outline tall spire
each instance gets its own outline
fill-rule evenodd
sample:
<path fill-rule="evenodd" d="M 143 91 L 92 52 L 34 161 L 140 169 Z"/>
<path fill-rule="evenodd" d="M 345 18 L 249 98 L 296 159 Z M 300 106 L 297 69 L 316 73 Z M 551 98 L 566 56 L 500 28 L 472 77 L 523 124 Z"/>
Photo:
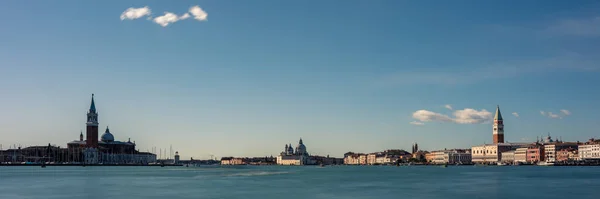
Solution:
<path fill-rule="evenodd" d="M 494 120 L 503 120 L 502 117 L 499 107 L 499 105 L 497 105 L 497 107 L 495 115 Z"/>
<path fill-rule="evenodd" d="M 94 101 L 94 94 L 92 94 L 92 96 L 90 108 L 90 112 L 96 112 L 96 109 Z"/>

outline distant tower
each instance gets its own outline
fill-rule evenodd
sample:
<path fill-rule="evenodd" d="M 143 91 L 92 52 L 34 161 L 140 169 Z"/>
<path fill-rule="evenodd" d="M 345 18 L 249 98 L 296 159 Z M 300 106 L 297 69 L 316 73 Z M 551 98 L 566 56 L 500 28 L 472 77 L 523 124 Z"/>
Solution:
<path fill-rule="evenodd" d="M 180 158 L 179 153 L 178 155 L 178 151 L 176 151 L 174 158 L 175 163 L 174 161 L 175 164 L 179 164 Z"/>
<path fill-rule="evenodd" d="M 87 114 L 87 121 L 86 126 L 87 124 L 86 133 L 86 144 L 88 148 L 97 148 L 98 146 L 98 114 L 96 111 L 96 109 L 94 101 L 94 94 L 92 94 L 92 98 L 90 108 L 88 113 Z"/>
<path fill-rule="evenodd" d="M 493 143 L 495 144 L 500 143 L 504 143 L 504 128 L 503 121 L 499 107 L 498 105 L 497 107 L 493 123 Z"/>
<path fill-rule="evenodd" d="M 414 152 L 412 153 L 415 153 L 419 151 L 418 145 L 415 141 L 414 148 Z"/>
<path fill-rule="evenodd" d="M 81 130 L 80 135 L 79 139 L 80 137 L 80 141 L 83 141 L 83 134 Z"/>

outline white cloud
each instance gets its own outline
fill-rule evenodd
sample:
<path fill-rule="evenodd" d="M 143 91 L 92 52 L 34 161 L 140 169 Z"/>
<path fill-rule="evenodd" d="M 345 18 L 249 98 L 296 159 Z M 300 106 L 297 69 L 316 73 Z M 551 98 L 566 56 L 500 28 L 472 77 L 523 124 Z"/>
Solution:
<path fill-rule="evenodd" d="M 542 116 L 546 116 L 546 115 L 545 111 L 540 111 L 540 113 Z"/>
<path fill-rule="evenodd" d="M 563 118 L 558 115 L 551 112 L 547 112 L 549 118 L 555 118 L 553 119 L 559 118 L 557 119 L 561 119 Z"/>
<path fill-rule="evenodd" d="M 425 110 L 419 110 L 413 113 L 413 118 L 423 122 L 433 121 L 437 121 L 450 122 L 454 120 L 448 116 L 443 114 L 437 113 L 431 111 Z"/>
<path fill-rule="evenodd" d="M 186 19 L 190 17 L 189 13 L 186 13 L 180 17 L 180 20 L 182 20 Z"/>
<path fill-rule="evenodd" d="M 453 110 L 452 106 L 449 104 L 445 105 L 444 107 L 450 110 Z"/>
<path fill-rule="evenodd" d="M 491 121 L 492 117 L 492 113 L 484 109 L 479 111 L 474 109 L 466 108 L 466 109 L 454 111 L 453 116 L 455 117 L 451 117 L 447 115 L 426 110 L 419 110 L 413 113 L 413 118 L 418 120 L 422 122 L 436 121 L 445 122 L 452 122 L 462 124 L 477 124 L 486 122 Z"/>
<path fill-rule="evenodd" d="M 454 112 L 455 119 L 454 119 L 456 123 L 465 124 L 477 124 L 486 122 L 491 120 L 492 118 L 492 113 L 484 109 L 480 111 L 473 109 L 467 108 L 463 110 L 458 110 Z"/>
<path fill-rule="evenodd" d="M 158 24 L 164 27 L 168 26 L 169 24 L 177 22 L 177 21 L 186 19 L 190 17 L 187 13 L 183 15 L 180 17 L 173 13 L 167 12 L 165 12 L 165 14 L 161 16 L 156 17 L 153 21 Z"/>
<path fill-rule="evenodd" d="M 412 122 L 409 123 L 415 125 L 421 126 L 419 125 L 424 125 L 424 123 L 416 121 L 412 121 Z"/>
<path fill-rule="evenodd" d="M 561 110 L 560 110 L 563 114 L 567 116 L 572 114 L 571 113 L 569 110 L 563 109 Z"/>
<path fill-rule="evenodd" d="M 511 113 L 516 117 L 519 117 L 519 114 L 516 112 Z"/>
<path fill-rule="evenodd" d="M 120 17 L 121 20 L 126 20 L 124 19 L 132 20 L 140 18 L 146 16 L 150 16 L 151 12 L 150 8 L 147 6 L 139 8 L 129 8 L 122 13 Z"/>
<path fill-rule="evenodd" d="M 189 9 L 189 13 L 190 13 L 195 17 L 193 18 L 199 21 L 206 21 L 207 19 L 208 14 L 202 9 L 198 6 L 194 6 Z"/>

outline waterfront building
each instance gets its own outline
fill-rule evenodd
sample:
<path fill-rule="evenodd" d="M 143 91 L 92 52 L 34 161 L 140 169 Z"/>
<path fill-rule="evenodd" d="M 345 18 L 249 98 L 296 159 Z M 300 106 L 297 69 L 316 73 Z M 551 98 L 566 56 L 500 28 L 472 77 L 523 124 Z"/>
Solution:
<path fill-rule="evenodd" d="M 344 164 L 349 165 L 358 165 L 360 164 L 359 157 L 363 154 L 357 153 L 349 152 L 344 154 L 344 161 L 343 159 Z"/>
<path fill-rule="evenodd" d="M 361 154 L 359 157 L 359 164 L 362 165 L 366 165 L 367 163 L 367 156 L 369 155 L 365 154 Z"/>
<path fill-rule="evenodd" d="M 596 161 L 600 160 L 600 140 L 592 139 L 589 140 L 589 141 L 578 146 L 578 149 L 579 159 L 585 161 Z"/>
<path fill-rule="evenodd" d="M 376 161 L 377 156 L 381 156 L 383 154 L 379 153 L 371 153 L 367 155 L 367 164 L 369 165 L 373 165 L 377 162 Z"/>
<path fill-rule="evenodd" d="M 579 160 L 578 151 L 577 149 L 573 148 L 564 148 L 556 152 L 556 162 L 560 162 L 575 161 Z"/>
<path fill-rule="evenodd" d="M 393 164 L 397 163 L 400 159 L 398 156 L 388 155 L 387 155 L 383 157 L 383 163 L 381 164 Z"/>
<path fill-rule="evenodd" d="M 576 150 L 577 150 L 579 144 L 572 142 L 553 141 L 550 136 L 549 134 L 547 138 L 546 137 L 546 142 L 544 142 L 544 150 L 546 161 L 550 162 L 554 162 L 557 161 L 557 152 L 563 149 L 572 148 Z"/>
<path fill-rule="evenodd" d="M 476 146 L 471 147 L 472 158 L 472 162 L 475 163 L 487 164 L 490 163 L 495 163 L 501 160 L 501 154 L 504 152 L 513 150 L 531 145 L 528 143 L 500 143 L 496 144 L 487 144 Z"/>
<path fill-rule="evenodd" d="M 222 157 L 220 161 L 220 164 L 223 165 L 231 165 L 231 159 L 232 161 L 233 157 Z"/>
<path fill-rule="evenodd" d="M 527 152 L 527 162 L 530 163 L 536 163 L 541 161 L 545 161 L 545 159 L 544 146 L 539 143 L 536 143 L 528 147 Z"/>
<path fill-rule="evenodd" d="M 501 162 L 507 163 L 511 163 L 511 164 L 515 162 L 515 154 L 516 150 L 512 150 L 510 151 L 506 151 L 501 153 Z M 524 157 L 526 156 L 524 153 Z"/>
<path fill-rule="evenodd" d="M 291 144 L 289 145 L 285 145 L 285 147 L 284 151 L 280 153 L 280 154 L 277 158 L 277 164 L 280 165 L 302 165 L 313 164 L 313 162 L 309 160 L 309 155 L 306 149 L 306 147 L 303 143 L 302 139 L 300 138 L 299 142 L 295 150 L 293 149 Z"/>
<path fill-rule="evenodd" d="M 425 161 L 426 159 L 426 155 L 430 152 L 424 151 L 418 151 L 416 152 L 412 154 L 411 153 L 412 158 L 416 159 L 418 161 Z"/>
<path fill-rule="evenodd" d="M 426 154 L 425 153 L 425 158 L 426 162 L 432 162 L 434 159 L 435 158 L 435 154 L 432 153 L 434 152 L 430 152 Z"/>
<path fill-rule="evenodd" d="M 221 160 L 221 165 L 246 165 L 248 163 L 248 159 L 247 158 L 235 157 L 222 157 Z"/>
<path fill-rule="evenodd" d="M 431 162 L 431 163 L 438 164 L 467 164 L 471 163 L 472 159 L 470 158 L 472 158 L 470 150 L 460 149 L 451 149 L 453 150 L 448 150 L 432 151 L 431 154 L 433 154 L 433 158 Z"/>
<path fill-rule="evenodd" d="M 515 150 L 514 157 L 514 162 L 517 163 L 526 163 L 527 161 L 527 152 L 528 148 L 524 147 L 520 148 L 518 148 Z"/>

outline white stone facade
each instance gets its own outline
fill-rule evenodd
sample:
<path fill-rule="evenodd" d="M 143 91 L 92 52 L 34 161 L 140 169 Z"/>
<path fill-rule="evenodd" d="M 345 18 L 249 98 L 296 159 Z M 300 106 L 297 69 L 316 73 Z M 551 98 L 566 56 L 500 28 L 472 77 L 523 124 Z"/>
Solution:
<path fill-rule="evenodd" d="M 598 144 L 589 144 L 579 145 L 578 148 L 578 152 L 580 160 L 600 160 L 600 143 L 596 143 Z"/>

